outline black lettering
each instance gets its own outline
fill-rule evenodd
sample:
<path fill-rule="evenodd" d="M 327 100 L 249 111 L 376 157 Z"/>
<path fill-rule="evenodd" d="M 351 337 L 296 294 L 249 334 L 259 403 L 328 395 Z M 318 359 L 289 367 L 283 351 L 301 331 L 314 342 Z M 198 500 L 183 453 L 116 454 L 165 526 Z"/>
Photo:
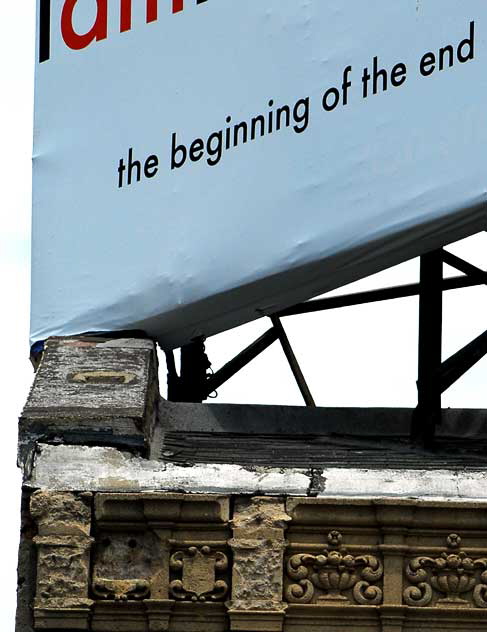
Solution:
<path fill-rule="evenodd" d="M 424 77 L 431 75 L 435 70 L 436 60 L 435 55 L 431 52 L 427 52 L 422 58 L 420 64 L 420 71 L 421 75 L 426 76 Z"/>
<path fill-rule="evenodd" d="M 119 162 L 118 172 L 119 176 L 118 185 L 119 188 L 122 188 L 123 184 L 123 177 L 126 167 L 123 158 L 121 158 Z"/>
<path fill-rule="evenodd" d="M 158 170 L 159 161 L 157 155 L 150 155 L 146 160 L 144 166 L 144 174 L 146 178 L 152 178 L 157 174 Z"/>
<path fill-rule="evenodd" d="M 273 110 L 270 110 L 269 114 L 268 115 L 268 132 L 270 135 L 273 131 Z M 268 107 L 272 108 L 275 102 L 271 99 L 268 103 Z"/>
<path fill-rule="evenodd" d="M 391 83 L 393 87 L 398 87 L 402 85 L 406 81 L 407 75 L 407 69 L 405 64 L 399 63 L 394 66 L 391 72 Z"/>
<path fill-rule="evenodd" d="M 50 59 L 50 27 L 51 5 L 51 0 L 40 0 L 39 15 L 39 63 L 42 63 Z"/>
<path fill-rule="evenodd" d="M 137 160 L 133 160 L 133 149 L 131 148 L 129 149 L 128 164 L 128 185 L 132 185 L 132 173 L 135 168 L 137 175 L 137 182 L 139 182 L 141 178 L 141 163 Z"/>
<path fill-rule="evenodd" d="M 282 115 L 285 114 L 286 118 L 285 124 L 285 128 L 290 126 L 290 120 L 291 116 L 290 109 L 288 105 L 285 105 L 277 109 L 276 114 L 277 121 L 276 126 L 276 130 L 280 132 L 282 121 Z"/>
<path fill-rule="evenodd" d="M 368 68 L 364 68 L 363 77 L 362 75 L 363 91 L 363 98 L 367 98 L 368 96 L 368 87 L 371 76 L 369 72 Z"/>
<path fill-rule="evenodd" d="M 204 152 L 204 142 L 201 138 L 197 138 L 192 143 L 190 148 L 189 155 L 192 162 L 196 162 L 200 160 L 203 156 Z"/>
<path fill-rule="evenodd" d="M 243 122 L 240 123 L 234 126 L 234 147 L 238 146 L 239 138 L 238 140 L 239 131 L 242 130 L 242 140 L 244 144 L 247 143 L 248 137 L 248 128 L 247 123 L 243 121 Z"/>
<path fill-rule="evenodd" d="M 187 156 L 187 150 L 185 144 L 177 145 L 177 137 L 176 133 L 173 133 L 172 138 L 171 166 L 171 170 L 181 168 L 185 164 Z M 177 155 L 179 152 L 182 156 L 180 160 L 178 160 Z"/>
<path fill-rule="evenodd" d="M 457 54 L 458 59 L 462 64 L 468 61 L 474 59 L 475 32 L 475 22 L 471 20 L 470 25 L 470 34 L 468 38 L 464 40 L 459 44 Z M 464 51 L 464 47 L 468 47 L 466 53 Z"/>
<path fill-rule="evenodd" d="M 322 103 L 324 109 L 328 112 L 332 111 L 336 108 L 339 103 L 340 99 L 340 94 L 337 88 L 333 87 L 326 91 L 323 97 Z M 332 100 L 330 104 L 330 97 L 332 97 Z"/>
<path fill-rule="evenodd" d="M 223 135 L 222 131 L 218 131 L 220 132 L 215 132 L 210 135 L 207 142 L 207 152 L 209 157 L 206 162 L 211 166 L 216 166 L 219 162 L 221 160 L 223 148 Z M 213 141 L 217 141 L 215 145 Z"/>
<path fill-rule="evenodd" d="M 444 70 L 445 66 L 445 57 L 448 53 L 449 58 L 448 61 L 448 67 L 452 67 L 454 63 L 454 51 L 453 46 L 448 45 L 440 49 L 439 54 L 439 69 L 440 71 Z"/>
<path fill-rule="evenodd" d="M 231 143 L 231 128 L 227 127 L 225 135 L 225 147 L 227 150 L 230 149 Z M 226 121 L 227 124 L 230 124 L 232 120 L 231 116 L 227 116 Z"/>
<path fill-rule="evenodd" d="M 352 82 L 350 81 L 349 76 L 352 70 L 352 66 L 347 66 L 344 71 L 343 75 L 342 92 L 342 102 L 345 107 L 348 103 L 348 93 L 351 86 L 352 86 Z"/>
<path fill-rule="evenodd" d="M 373 85 L 373 94 L 376 95 L 379 91 L 379 79 L 383 80 L 382 81 L 382 90 L 387 92 L 388 86 L 388 80 L 387 71 L 378 67 L 378 57 L 376 56 L 373 61 L 373 71 L 372 75 Z"/>
<path fill-rule="evenodd" d="M 255 140 L 256 136 L 256 131 L 257 125 L 259 122 L 260 126 L 260 135 L 261 137 L 265 135 L 265 120 L 263 115 L 259 115 L 251 119 L 251 140 Z"/>
<path fill-rule="evenodd" d="M 298 100 L 296 103 L 293 110 L 293 118 L 296 125 L 294 125 L 294 129 L 296 133 L 300 133 L 304 132 L 307 128 L 309 123 L 309 107 L 310 101 L 309 97 Z"/>

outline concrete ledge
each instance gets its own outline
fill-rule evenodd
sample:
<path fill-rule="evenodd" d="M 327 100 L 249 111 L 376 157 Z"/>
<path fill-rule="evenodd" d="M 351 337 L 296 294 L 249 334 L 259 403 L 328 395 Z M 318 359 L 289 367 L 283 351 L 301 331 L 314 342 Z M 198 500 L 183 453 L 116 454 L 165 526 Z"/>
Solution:
<path fill-rule="evenodd" d="M 272 494 L 306 495 L 310 482 L 310 477 L 305 471 L 295 470 L 286 471 L 269 468 L 246 468 L 234 465 L 198 465 L 191 467 L 184 467 L 158 461 L 149 461 L 112 448 L 39 445 L 31 475 L 25 484 L 31 487 L 49 490 L 69 490 L 129 492 L 138 491 L 175 491 L 199 493 L 253 494 L 260 492 Z"/>
<path fill-rule="evenodd" d="M 55 491 L 111 491 L 115 492 L 152 491 L 172 491 L 192 493 L 291 495 L 325 498 L 413 498 L 434 500 L 487 501 L 487 489 L 484 472 L 465 472 L 442 470 L 378 470 L 331 468 L 306 469 L 260 467 L 248 467 L 220 464 L 204 464 L 185 467 L 159 461 L 146 460 L 112 448 L 69 446 L 53 446 L 40 444 L 38 448 L 33 468 L 25 483 L 26 487 Z"/>

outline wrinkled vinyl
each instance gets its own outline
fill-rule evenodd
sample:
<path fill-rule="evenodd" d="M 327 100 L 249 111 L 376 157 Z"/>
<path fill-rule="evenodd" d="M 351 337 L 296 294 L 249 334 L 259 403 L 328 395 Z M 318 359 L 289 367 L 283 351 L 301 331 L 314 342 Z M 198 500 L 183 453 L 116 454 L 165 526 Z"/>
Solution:
<path fill-rule="evenodd" d="M 325 292 L 487 227 L 485 205 L 487 180 L 487 3 L 483 0 L 458 1 L 308 0 L 186 0 L 112 1 L 38 0 L 34 166 L 31 341 L 90 331 L 144 329 L 166 347 L 181 345 L 198 335 L 210 335 Z"/>

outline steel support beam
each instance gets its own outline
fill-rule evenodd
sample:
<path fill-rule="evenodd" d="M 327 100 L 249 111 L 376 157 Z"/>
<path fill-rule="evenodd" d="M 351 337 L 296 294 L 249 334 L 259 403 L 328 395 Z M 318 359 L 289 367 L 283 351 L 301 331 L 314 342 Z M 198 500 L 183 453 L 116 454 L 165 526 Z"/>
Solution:
<path fill-rule="evenodd" d="M 441 250 L 435 250 L 420 257 L 419 322 L 418 359 L 418 406 L 413 416 L 411 434 L 412 441 L 429 448 L 433 445 L 436 427 L 441 421 L 441 392 L 436 379 L 441 366 L 442 356 L 442 294 L 443 254 Z"/>
<path fill-rule="evenodd" d="M 280 317 L 284 317 L 309 313 L 382 301 L 415 296 L 419 295 L 420 289 L 420 283 L 409 284 L 360 292 L 344 295 L 312 300 L 280 311 L 277 315 Z M 461 275 L 452 277 L 443 280 L 441 286 L 444 291 L 476 286 L 484 284 L 486 281 Z"/>
<path fill-rule="evenodd" d="M 277 331 L 273 328 L 271 328 L 255 341 L 226 364 L 214 374 L 209 377 L 206 382 L 206 398 L 224 383 L 232 377 L 265 350 L 278 339 Z"/>
<path fill-rule="evenodd" d="M 420 282 L 416 283 L 314 300 L 288 308 L 270 317 L 274 326 L 211 376 L 208 371 L 211 365 L 206 355 L 203 338 L 181 348 L 181 377 L 177 372 L 172 351 L 166 352 L 168 372 L 168 399 L 174 401 L 201 402 L 277 340 L 279 340 L 307 407 L 316 405 L 281 322 L 282 317 L 419 295 L 418 393 L 418 406 L 413 416 L 411 434 L 413 441 L 429 447 L 433 444 L 436 426 L 441 422 L 441 395 L 446 390 L 487 354 L 487 331 L 442 363 L 442 291 L 457 289 L 487 284 L 487 272 L 444 250 L 440 249 L 423 255 L 420 259 Z M 464 275 L 443 279 L 443 262 L 461 271 Z"/>
<path fill-rule="evenodd" d="M 449 388 L 487 354 L 487 331 L 486 331 L 442 363 L 437 378 L 438 387 L 441 393 L 445 391 Z"/>
<path fill-rule="evenodd" d="M 444 263 L 464 273 L 466 276 L 479 284 L 487 284 L 487 272 L 451 253 L 443 250 L 443 255 L 442 255 Z"/>
<path fill-rule="evenodd" d="M 295 355 L 289 342 L 287 335 L 278 316 L 274 315 L 270 317 L 277 334 L 282 347 L 299 388 L 306 405 L 310 407 L 315 407 L 315 403 Z"/>

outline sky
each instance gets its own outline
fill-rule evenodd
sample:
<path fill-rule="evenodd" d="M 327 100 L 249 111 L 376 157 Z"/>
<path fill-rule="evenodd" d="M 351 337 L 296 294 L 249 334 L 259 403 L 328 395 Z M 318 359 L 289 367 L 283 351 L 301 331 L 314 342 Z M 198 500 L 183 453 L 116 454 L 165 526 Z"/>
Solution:
<path fill-rule="evenodd" d="M 28 358 L 31 184 L 35 0 L 2 2 L 0 10 L 0 49 L 2 85 L 0 103 L 1 147 L 0 151 L 1 221 L 0 275 L 3 300 L 0 321 L 3 330 L 1 371 L 3 425 L 3 453 L 0 462 L 3 519 L 0 528 L 3 543 L 1 571 L 4 604 L 0 612 L 0 630 L 14 631 L 16 572 L 21 477 L 16 465 L 17 422 L 33 378 L 33 371 Z M 416 401 L 417 326 L 417 298 L 409 298 L 283 319 L 284 325 L 317 404 L 323 406 L 414 406 Z M 271 348 L 219 390 L 217 402 L 259 403 L 301 405 L 302 401 L 280 347 L 275 343 Z M 471 288 L 447 293 L 444 299 L 444 358 L 448 356 L 486 329 L 487 288 Z M 487 359 L 483 359 L 473 370 L 446 393 L 443 399 L 444 407 L 487 407 Z M 207 340 L 207 351 L 215 370 L 269 327 L 269 322 L 257 321 Z M 333 294 L 411 282 L 418 280 L 419 262 L 413 260 L 340 290 Z M 448 249 L 481 267 L 486 268 L 487 233 L 483 233 L 453 245 Z M 164 390 L 165 378 L 162 371 L 161 386 Z"/>

